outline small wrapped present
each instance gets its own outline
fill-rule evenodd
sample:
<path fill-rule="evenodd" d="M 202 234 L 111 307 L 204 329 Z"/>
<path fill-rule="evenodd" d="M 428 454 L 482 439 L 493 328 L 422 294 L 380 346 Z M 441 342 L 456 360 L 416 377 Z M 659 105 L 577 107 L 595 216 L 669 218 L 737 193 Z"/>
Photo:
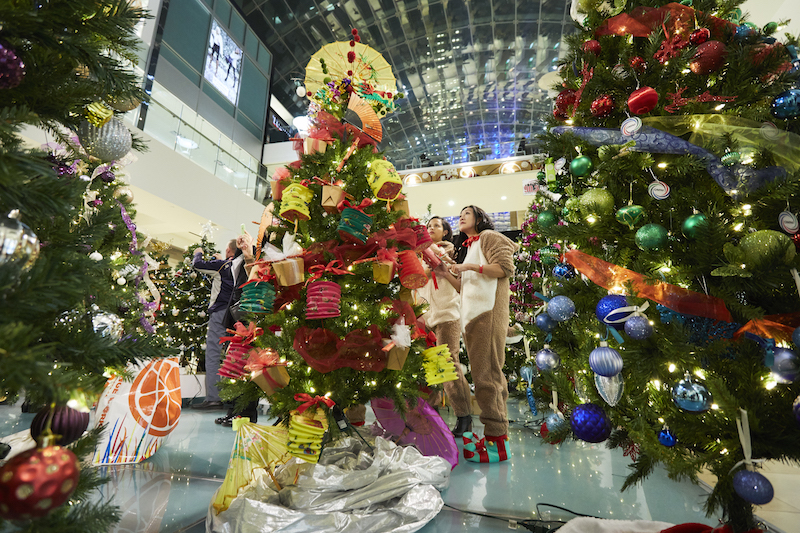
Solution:
<path fill-rule="evenodd" d="M 270 348 L 260 350 L 254 349 L 250 351 L 248 359 L 244 369 L 251 372 L 250 377 L 251 381 L 257 384 L 268 396 L 272 395 L 275 391 L 288 385 L 290 378 L 285 366 L 287 364 L 280 361 L 280 357 L 276 351 Z"/>
<path fill-rule="evenodd" d="M 304 281 L 304 262 L 302 257 L 295 257 L 272 263 L 273 270 L 278 282 L 282 286 L 291 286 L 299 284 Z"/>
<path fill-rule="evenodd" d="M 375 282 L 385 284 L 389 284 L 395 275 L 395 261 L 375 261 L 373 264 L 373 274 Z"/>
<path fill-rule="evenodd" d="M 391 203 L 392 211 L 405 213 L 401 218 L 406 218 L 410 217 L 410 208 L 407 200 L 403 199 L 399 199 Z"/>
<path fill-rule="evenodd" d="M 338 205 L 345 198 L 345 193 L 343 189 L 334 185 L 323 185 L 322 192 L 322 199 L 321 204 L 323 208 L 327 213 L 332 214 L 338 212 Z"/>
<path fill-rule="evenodd" d="M 386 341 L 385 352 L 388 347 L 388 358 L 386 368 L 392 370 L 402 370 L 410 350 L 411 341 L 410 328 L 404 324 L 406 319 L 402 318 L 399 322 L 393 325 L 393 332 L 391 336 L 391 341 Z"/>
<path fill-rule="evenodd" d="M 410 350 L 410 347 L 402 347 L 394 346 L 389 352 L 386 368 L 392 370 L 402 370 Z"/>
<path fill-rule="evenodd" d="M 308 155 L 316 153 L 325 153 L 329 143 L 322 139 L 318 138 L 306 137 L 303 142 L 303 149 L 305 154 Z"/>

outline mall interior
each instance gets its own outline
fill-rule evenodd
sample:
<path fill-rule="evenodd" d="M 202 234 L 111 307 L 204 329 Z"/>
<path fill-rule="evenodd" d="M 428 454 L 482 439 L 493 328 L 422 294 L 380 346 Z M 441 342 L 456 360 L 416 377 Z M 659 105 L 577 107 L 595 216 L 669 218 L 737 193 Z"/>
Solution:
<path fill-rule="evenodd" d="M 349 40 L 353 28 L 390 63 L 405 100 L 382 122 L 386 155 L 402 175 L 412 217 L 434 214 L 455 220 L 463 206 L 478 204 L 494 218 L 498 229 L 512 235 L 519 230 L 531 198 L 523 186 L 536 175 L 545 155 L 539 153 L 536 136 L 545 130 L 545 117 L 552 114 L 552 77 L 564 52 L 563 39 L 575 31 L 571 0 L 140 0 L 153 17 L 140 25 L 139 72 L 151 101 L 126 113 L 124 122 L 149 144 L 149 152 L 137 154 L 126 169 L 136 205 L 138 230 L 170 246 L 167 251 L 176 262 L 209 224 L 219 248 L 245 227 L 254 232 L 270 197 L 270 175 L 297 158 L 291 138 L 304 134 L 309 101 L 303 87 L 306 62 L 325 44 Z M 574 440 L 553 447 L 538 439 L 539 419 L 531 414 L 525 399 L 510 399 L 508 406 L 513 457 L 503 464 L 487 466 L 464 461 L 452 471 L 448 487 L 441 492 L 445 507 L 421 532 L 507 531 L 527 519 L 562 521 L 581 515 L 618 520 L 718 524 L 703 509 L 702 500 L 715 478 L 702 475 L 700 485 L 670 479 L 659 467 L 644 483 L 621 492 L 630 461 L 621 450 Z M 236 433 L 212 422 L 220 413 L 185 410 L 179 425 L 153 457 L 140 463 L 101 467 L 110 480 L 101 492 L 120 506 L 123 516 L 113 532 L 211 532 L 209 504 L 225 477 Z M 793 465 L 766 464 L 777 498 L 756 510 L 766 532 L 800 533 L 800 470 Z M 751 0 L 744 6 L 757 26 L 772 20 L 795 18 L 788 31 L 800 32 L 800 5 L 794 0 Z M 4 404 L 0 409 L 0 435 L 26 429 L 34 415 Z M 184 376 L 183 397 L 199 402 L 205 388 L 198 376 Z M 52 141 L 41 130 L 24 132 L 33 145 Z M 440 414 L 451 427 L 456 415 L 445 406 Z M 263 411 L 258 423 L 269 425 L 274 421 Z M 291 531 L 309 531 L 299 524 Z M 368 412 L 367 427 L 375 420 Z M 475 432 L 483 432 L 476 418 Z"/>

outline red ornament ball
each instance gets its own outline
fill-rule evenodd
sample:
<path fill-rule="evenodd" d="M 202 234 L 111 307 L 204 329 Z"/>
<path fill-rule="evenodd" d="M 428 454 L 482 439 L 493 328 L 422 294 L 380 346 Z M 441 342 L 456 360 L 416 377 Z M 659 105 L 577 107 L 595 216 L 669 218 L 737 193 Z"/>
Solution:
<path fill-rule="evenodd" d="M 353 75 L 353 71 L 352 70 L 348 70 L 347 74 L 348 76 L 352 76 Z"/>
<path fill-rule="evenodd" d="M 356 58 L 356 55 L 354 51 L 349 51 L 347 55 L 348 62 L 350 63 L 354 63 Z"/>
<path fill-rule="evenodd" d="M 647 64 L 645 59 L 640 56 L 634 56 L 629 60 L 629 64 L 632 69 L 639 73 L 645 72 Z"/>
<path fill-rule="evenodd" d="M 598 41 L 593 39 L 585 42 L 582 47 L 583 51 L 585 52 L 594 54 L 595 56 L 599 56 L 602 50 L 601 45 Z"/>
<path fill-rule="evenodd" d="M 357 35 L 354 38 L 355 42 L 361 42 L 361 37 Z"/>
<path fill-rule="evenodd" d="M 696 54 L 689 64 L 690 70 L 696 74 L 709 74 L 718 70 L 724 65 L 727 55 L 726 45 L 718 41 L 708 41 L 698 46 Z"/>
<path fill-rule="evenodd" d="M 388 99 L 392 99 L 393 97 L 393 93 L 389 92 L 386 93 L 386 98 Z"/>
<path fill-rule="evenodd" d="M 560 92 L 557 96 L 555 102 L 556 109 L 560 110 L 565 112 L 569 107 L 575 104 L 577 94 L 575 90 L 569 89 L 565 89 Z"/>
<path fill-rule="evenodd" d="M 350 45 L 351 47 L 355 47 L 355 40 L 353 39 L 350 40 Z"/>
<path fill-rule="evenodd" d="M 615 107 L 615 103 L 612 96 L 606 94 L 599 97 L 592 102 L 590 109 L 592 115 L 596 118 L 601 118 L 606 117 L 614 111 Z"/>
<path fill-rule="evenodd" d="M 358 30 L 354 28 L 354 29 L 351 30 L 351 34 L 355 36 L 356 35 L 358 35 Z"/>
<path fill-rule="evenodd" d="M 689 38 L 689 42 L 694 46 L 698 46 L 706 42 L 710 39 L 711 33 L 709 29 L 705 28 L 699 28 L 691 33 Z"/>
<path fill-rule="evenodd" d="M 555 119 L 562 121 L 566 121 L 569 117 L 564 111 L 557 108 L 556 107 L 553 111 L 553 115 Z"/>
<path fill-rule="evenodd" d="M 0 519 L 27 519 L 45 516 L 52 510 L 64 504 L 77 486 L 80 470 L 78 459 L 71 451 L 60 446 L 50 446 L 43 448 L 30 450 L 14 457 L 0 469 Z"/>
<path fill-rule="evenodd" d="M 652 87 L 645 86 L 633 92 L 630 96 L 627 102 L 629 110 L 634 114 L 644 114 L 648 113 L 654 109 L 658 102 L 658 94 Z"/>

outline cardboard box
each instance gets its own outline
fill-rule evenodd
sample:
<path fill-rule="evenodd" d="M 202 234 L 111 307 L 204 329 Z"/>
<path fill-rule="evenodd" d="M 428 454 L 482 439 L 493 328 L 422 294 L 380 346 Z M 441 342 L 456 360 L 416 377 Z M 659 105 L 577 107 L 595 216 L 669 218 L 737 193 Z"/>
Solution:
<path fill-rule="evenodd" d="M 290 382 L 290 376 L 284 366 L 276 366 L 267 368 L 262 371 L 253 372 L 251 375 L 251 381 L 255 383 L 269 396 L 273 394 L 277 389 L 285 387 Z"/>
<path fill-rule="evenodd" d="M 300 257 L 296 257 L 272 263 L 272 268 L 276 276 L 278 283 L 283 286 L 292 286 L 304 282 L 304 260 Z"/>

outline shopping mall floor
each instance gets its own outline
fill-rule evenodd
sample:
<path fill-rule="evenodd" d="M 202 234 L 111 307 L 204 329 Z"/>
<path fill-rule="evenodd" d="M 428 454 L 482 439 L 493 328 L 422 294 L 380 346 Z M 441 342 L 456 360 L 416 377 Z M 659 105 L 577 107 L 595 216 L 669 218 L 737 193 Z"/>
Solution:
<path fill-rule="evenodd" d="M 706 517 L 701 508 L 705 487 L 670 480 L 663 469 L 658 469 L 641 485 L 620 493 L 631 460 L 619 450 L 608 450 L 603 446 L 571 441 L 555 446 L 544 444 L 531 428 L 536 427 L 525 400 L 510 399 L 509 403 L 511 460 L 503 464 L 481 465 L 463 461 L 452 471 L 449 487 L 442 492 L 445 506 L 435 519 L 419 530 L 424 533 L 440 533 L 472 530 L 486 532 L 509 531 L 511 519 L 567 519 L 573 516 L 558 507 L 582 514 L 618 520 L 652 520 L 673 523 L 696 522 L 715 524 L 717 520 Z M 178 426 L 155 456 L 139 464 L 106 468 L 110 481 L 104 488 L 104 497 L 113 498 L 125 515 L 114 532 L 204 532 L 207 510 L 213 495 L 225 476 L 234 438 L 232 430 L 213 423 L 222 412 L 201 412 L 185 409 Z M 800 483 L 800 469 L 784 465 L 769 465 L 765 471 L 775 488 L 776 499 L 757 511 L 773 532 L 800 533 L 800 507 L 796 500 Z M 33 414 L 21 414 L 19 407 L 0 406 L 0 435 L 8 435 L 29 427 Z M 441 416 L 452 426 L 455 417 L 444 408 Z M 274 421 L 263 416 L 259 422 L 269 424 Z M 476 433 L 483 433 L 476 416 Z M 490 518 L 479 514 L 498 515 L 504 519 Z"/>

